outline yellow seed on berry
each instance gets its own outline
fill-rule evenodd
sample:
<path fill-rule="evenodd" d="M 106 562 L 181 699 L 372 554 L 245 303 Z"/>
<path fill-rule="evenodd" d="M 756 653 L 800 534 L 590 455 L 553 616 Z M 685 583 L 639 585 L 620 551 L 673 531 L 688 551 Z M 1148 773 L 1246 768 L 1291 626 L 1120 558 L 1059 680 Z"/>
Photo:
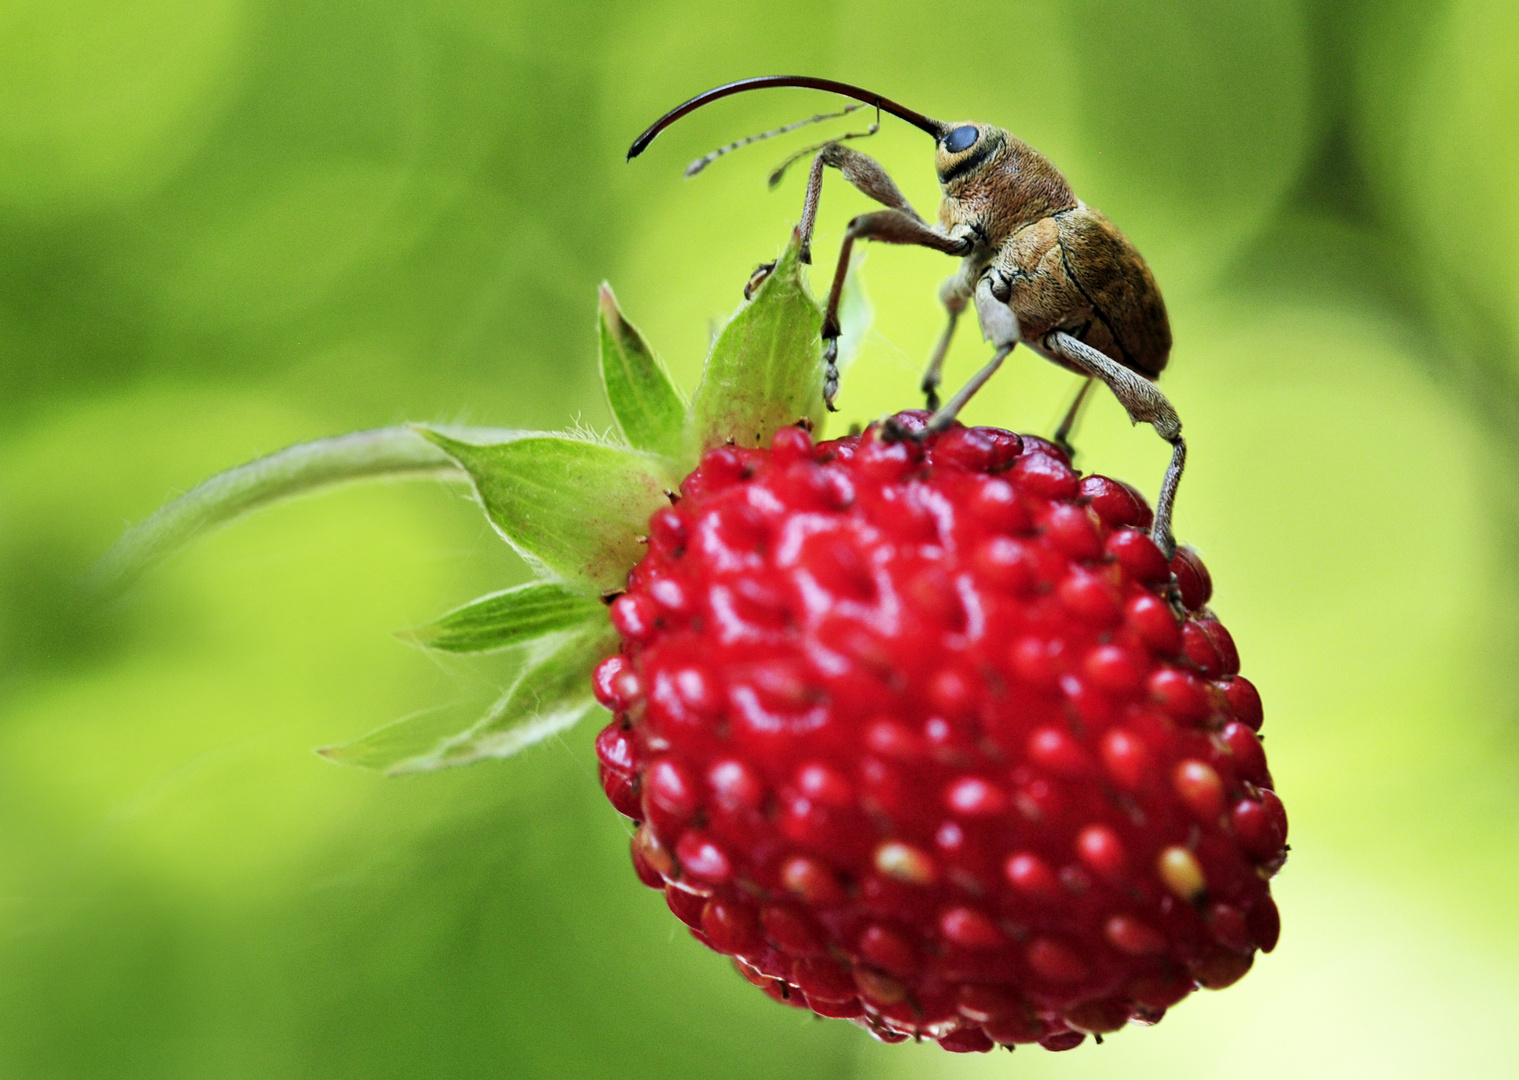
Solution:
<path fill-rule="evenodd" d="M 935 865 L 931 857 L 919 850 L 904 843 L 892 841 L 881 844 L 876 851 L 874 860 L 877 871 L 887 877 L 904 884 L 917 885 L 929 885 L 936 879 L 937 874 Z"/>
<path fill-rule="evenodd" d="M 1180 898 L 1195 903 L 1207 890 L 1207 879 L 1194 854 L 1185 847 L 1172 845 L 1163 850 L 1157 860 L 1156 867 L 1158 875 L 1169 890 Z"/>

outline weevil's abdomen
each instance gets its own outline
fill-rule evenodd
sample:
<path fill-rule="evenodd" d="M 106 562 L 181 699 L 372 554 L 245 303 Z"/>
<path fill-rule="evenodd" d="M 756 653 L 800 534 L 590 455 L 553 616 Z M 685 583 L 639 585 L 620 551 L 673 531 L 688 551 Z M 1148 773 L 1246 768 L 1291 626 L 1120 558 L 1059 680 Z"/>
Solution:
<path fill-rule="evenodd" d="M 1055 215 L 1066 269 L 1091 305 L 1097 322 L 1087 342 L 1127 367 L 1153 379 L 1165 369 L 1173 343 L 1166 308 L 1159 289 L 1144 259 L 1119 229 L 1100 211 L 1083 204 Z"/>

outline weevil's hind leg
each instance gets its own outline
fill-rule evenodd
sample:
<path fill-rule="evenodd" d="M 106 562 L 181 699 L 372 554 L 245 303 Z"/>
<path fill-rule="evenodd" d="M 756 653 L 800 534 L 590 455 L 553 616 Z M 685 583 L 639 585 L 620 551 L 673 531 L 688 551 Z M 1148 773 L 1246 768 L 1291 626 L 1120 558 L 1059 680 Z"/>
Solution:
<path fill-rule="evenodd" d="M 1156 503 L 1152 537 L 1169 560 L 1176 548 L 1171 526 L 1176 494 L 1186 461 L 1186 445 L 1181 433 L 1181 423 L 1174 409 L 1161 391 L 1147 379 L 1065 332 L 1055 331 L 1045 335 L 1041 343 L 1044 350 L 1057 356 L 1105 383 L 1124 406 L 1133 423 L 1149 422 L 1161 437 L 1173 446 L 1172 456 Z"/>
<path fill-rule="evenodd" d="M 1088 394 L 1094 378 L 1089 375 L 1082 383 L 1064 417 L 1054 433 L 1052 440 L 1073 462 L 1076 456 L 1076 450 L 1069 441 L 1071 433 L 1076 425 L 1088 399 Z"/>
<path fill-rule="evenodd" d="M 948 314 L 947 324 L 932 354 L 921 383 L 921 390 L 925 397 L 926 407 L 930 412 L 939 408 L 938 388 L 942 381 L 942 368 L 956 329 L 959 317 L 963 312 L 972 290 L 969 280 L 969 267 L 962 266 L 962 270 L 944 281 L 940 289 L 940 299 Z"/>
<path fill-rule="evenodd" d="M 1172 445 L 1172 457 L 1163 481 L 1155 509 L 1155 520 L 1151 536 L 1169 560 L 1175 553 L 1176 545 L 1170 529 L 1176 494 L 1186 460 L 1186 444 L 1179 431 L 1169 440 Z"/>

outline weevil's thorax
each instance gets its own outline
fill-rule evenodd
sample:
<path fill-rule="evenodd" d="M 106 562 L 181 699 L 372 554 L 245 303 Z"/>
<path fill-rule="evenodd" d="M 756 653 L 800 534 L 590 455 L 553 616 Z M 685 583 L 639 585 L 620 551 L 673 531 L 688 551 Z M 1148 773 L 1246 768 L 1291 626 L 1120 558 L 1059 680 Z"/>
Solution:
<path fill-rule="evenodd" d="M 980 247 L 995 250 L 1021 227 L 1077 205 L 1077 200 L 1064 176 L 1044 155 L 1003 129 L 983 124 L 953 125 L 937 145 L 936 164 L 944 197 L 940 210 L 940 221 L 951 233 L 959 226 L 974 233 Z"/>

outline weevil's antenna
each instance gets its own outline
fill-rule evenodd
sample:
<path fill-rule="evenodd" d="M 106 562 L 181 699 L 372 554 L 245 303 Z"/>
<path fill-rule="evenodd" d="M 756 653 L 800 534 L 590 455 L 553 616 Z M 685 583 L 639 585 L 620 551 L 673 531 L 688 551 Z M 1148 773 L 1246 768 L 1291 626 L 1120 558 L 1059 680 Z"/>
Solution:
<path fill-rule="evenodd" d="M 948 126 L 889 99 L 854 85 L 832 80 L 803 76 L 765 76 L 742 80 L 717 87 L 696 96 L 673 109 L 655 122 L 632 143 L 627 155 L 629 160 L 641 154 L 660 132 L 685 115 L 715 100 L 746 91 L 778 87 L 795 87 L 822 90 L 853 98 L 900 118 L 939 139 L 947 133 Z"/>
<path fill-rule="evenodd" d="M 853 139 L 866 138 L 878 133 L 880 126 L 880 113 L 878 109 L 876 119 L 865 131 L 845 133 L 828 142 L 805 147 L 788 156 L 774 169 L 768 178 L 768 186 L 773 189 L 779 186 L 786 172 L 796 161 L 816 153 L 832 143 L 837 143 Z"/>
<path fill-rule="evenodd" d="M 856 103 L 847 106 L 839 112 L 817 114 L 811 117 L 774 129 L 740 139 L 717 149 L 691 162 L 684 171 L 684 177 L 689 178 L 695 176 L 720 157 L 753 143 L 791 132 L 807 125 L 841 117 L 865 107 L 865 103 Z M 860 137 L 849 133 L 841 138 Z"/>

